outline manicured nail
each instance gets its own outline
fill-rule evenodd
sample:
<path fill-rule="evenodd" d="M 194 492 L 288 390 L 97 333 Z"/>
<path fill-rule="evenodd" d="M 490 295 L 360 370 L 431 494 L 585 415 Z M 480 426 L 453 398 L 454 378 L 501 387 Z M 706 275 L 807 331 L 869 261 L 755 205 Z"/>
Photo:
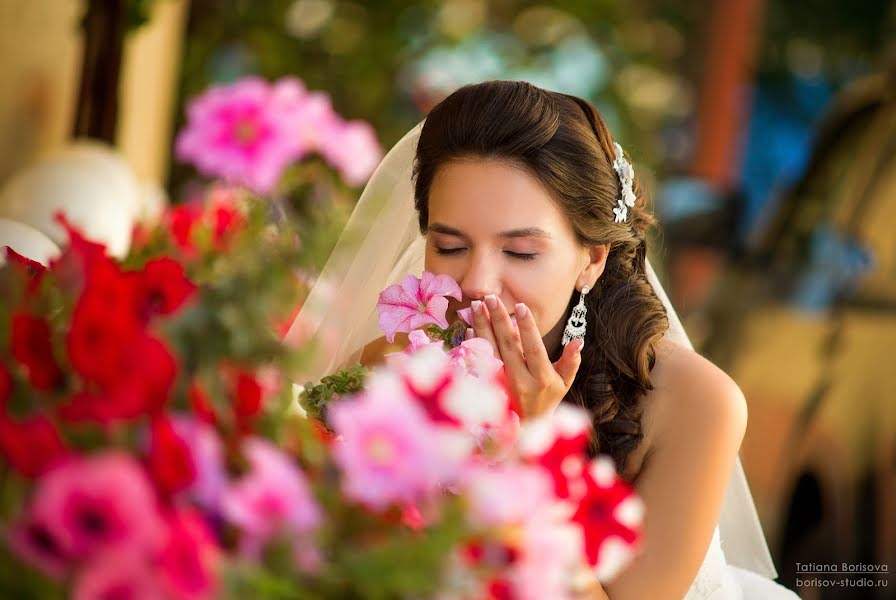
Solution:
<path fill-rule="evenodd" d="M 466 329 L 465 340 L 473 339 L 474 335 L 474 331 L 471 327 Z"/>
<path fill-rule="evenodd" d="M 517 303 L 515 306 L 516 314 L 517 318 L 524 318 L 528 315 L 528 310 L 525 304 L 521 303 Z"/>
<path fill-rule="evenodd" d="M 495 295 L 492 294 L 485 296 L 485 303 L 489 309 L 493 310 L 497 308 L 497 299 Z"/>
<path fill-rule="evenodd" d="M 573 340 L 572 345 L 573 343 L 573 351 L 576 353 L 580 353 L 584 345 L 584 340 L 580 338 L 576 338 L 578 339 Z"/>
<path fill-rule="evenodd" d="M 471 304 L 471 307 L 474 313 L 479 313 L 481 312 L 481 301 L 477 300 L 473 300 Z"/>

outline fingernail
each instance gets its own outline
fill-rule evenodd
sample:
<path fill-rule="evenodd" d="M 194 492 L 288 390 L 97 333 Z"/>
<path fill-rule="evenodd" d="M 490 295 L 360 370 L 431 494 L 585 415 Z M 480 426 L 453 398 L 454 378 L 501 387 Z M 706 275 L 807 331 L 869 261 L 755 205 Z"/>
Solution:
<path fill-rule="evenodd" d="M 466 331 L 465 338 L 466 340 L 471 339 L 474 337 L 474 330 L 471 328 L 467 328 Z"/>
<path fill-rule="evenodd" d="M 471 309 L 472 307 L 473 312 L 477 313 L 481 312 L 481 301 L 477 300 L 473 300 L 471 304 Z"/>
<path fill-rule="evenodd" d="M 515 306 L 516 316 L 519 318 L 524 318 L 528 315 L 528 310 L 524 303 L 517 303 Z"/>
<path fill-rule="evenodd" d="M 497 308 L 497 299 L 495 295 L 491 294 L 485 296 L 485 301 L 488 308 L 493 310 Z"/>
<path fill-rule="evenodd" d="M 576 353 L 580 353 L 584 345 L 584 340 L 580 338 L 576 338 L 578 339 L 573 340 L 572 344 L 574 345 L 573 350 Z"/>

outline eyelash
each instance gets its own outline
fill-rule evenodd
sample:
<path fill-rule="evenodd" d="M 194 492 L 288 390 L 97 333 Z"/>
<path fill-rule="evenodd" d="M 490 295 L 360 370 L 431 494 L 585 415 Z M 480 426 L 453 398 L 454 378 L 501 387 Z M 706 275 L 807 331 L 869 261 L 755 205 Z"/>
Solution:
<path fill-rule="evenodd" d="M 528 261 L 534 260 L 537 255 L 535 254 L 518 253 L 509 251 L 505 251 L 506 253 L 514 258 L 521 260 Z M 437 254 L 442 255 L 455 255 L 466 249 L 464 248 L 453 248 L 449 249 L 436 247 Z"/>

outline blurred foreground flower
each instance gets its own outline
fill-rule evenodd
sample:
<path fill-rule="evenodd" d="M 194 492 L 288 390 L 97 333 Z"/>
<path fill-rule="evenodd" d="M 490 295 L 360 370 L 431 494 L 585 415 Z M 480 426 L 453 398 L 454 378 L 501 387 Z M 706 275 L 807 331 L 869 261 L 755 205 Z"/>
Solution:
<path fill-rule="evenodd" d="M 212 87 L 191 101 L 187 110 L 187 124 L 177 137 L 176 152 L 179 159 L 193 164 L 204 174 L 221 178 L 233 184 L 243 186 L 258 194 L 267 195 L 275 191 L 287 167 L 312 153 L 319 153 L 339 172 L 350 186 L 365 182 L 383 155 L 371 126 L 361 121 L 346 122 L 333 110 L 329 97 L 323 92 L 308 92 L 301 81 L 295 78 L 283 78 L 271 84 L 258 77 L 248 77 L 234 83 Z"/>
<path fill-rule="evenodd" d="M 7 472 L 0 504 L 4 551 L 0 556 L 0 587 L 12 597 L 153 598 L 176 600 L 283 597 L 350 598 L 573 598 L 569 584 L 581 570 L 607 578 L 625 565 L 638 546 L 643 511 L 633 491 L 604 459 L 587 457 L 588 417 L 570 406 L 540 420 L 522 422 L 507 388 L 502 364 L 483 340 L 457 338 L 465 323 L 446 321 L 447 296 L 460 297 L 457 283 L 445 276 L 410 277 L 381 295 L 389 331 L 407 331 L 414 344 L 373 371 L 357 366 L 306 389 L 320 422 L 296 418 L 285 373 L 296 372 L 308 349 L 282 343 L 277 327 L 298 302 L 303 240 L 288 222 L 272 223 L 268 205 L 216 190 L 207 202 L 174 209 L 120 262 L 64 221 L 71 242 L 48 267 L 12 260 L 0 269 L 0 292 L 10 303 L 0 306 L 0 457 Z"/>

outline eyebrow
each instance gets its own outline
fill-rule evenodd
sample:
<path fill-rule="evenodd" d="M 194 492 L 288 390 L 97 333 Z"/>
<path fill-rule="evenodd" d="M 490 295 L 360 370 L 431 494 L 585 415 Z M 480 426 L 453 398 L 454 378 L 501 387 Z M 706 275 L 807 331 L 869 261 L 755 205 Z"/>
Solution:
<path fill-rule="evenodd" d="M 526 227 L 507 231 L 500 233 L 498 237 L 507 238 L 515 238 L 532 237 L 550 239 L 552 236 L 546 231 L 537 227 Z M 469 239 L 461 230 L 439 223 L 435 223 L 427 226 L 427 232 L 434 232 Z"/>

